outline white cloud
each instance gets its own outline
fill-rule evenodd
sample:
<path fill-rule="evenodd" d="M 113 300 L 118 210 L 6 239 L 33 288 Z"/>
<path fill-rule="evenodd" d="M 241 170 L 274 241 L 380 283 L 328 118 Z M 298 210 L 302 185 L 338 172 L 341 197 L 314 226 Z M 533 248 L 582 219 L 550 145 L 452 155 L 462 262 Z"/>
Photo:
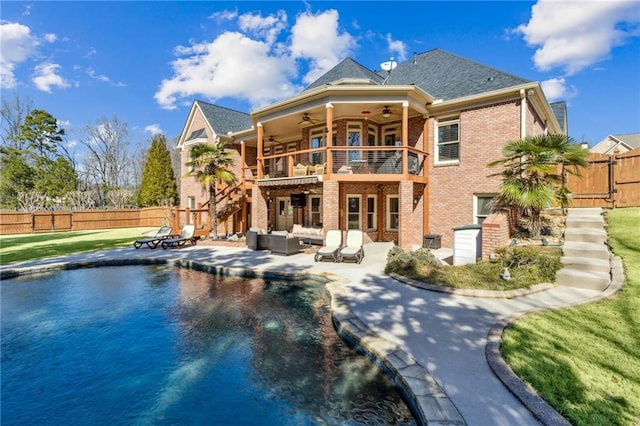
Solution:
<path fill-rule="evenodd" d="M 553 78 L 548 80 L 541 82 L 541 86 L 546 97 L 550 101 L 575 97 L 577 94 L 577 89 L 573 86 L 567 86 L 566 78 Z"/>
<path fill-rule="evenodd" d="M 158 134 L 162 134 L 163 132 L 159 125 L 154 123 L 145 127 L 144 131 L 150 133 L 152 136 Z"/>
<path fill-rule="evenodd" d="M 216 12 L 209 16 L 209 19 L 211 19 L 217 22 L 228 21 L 234 20 L 238 15 L 238 11 L 236 10 L 224 10 L 222 11 Z"/>
<path fill-rule="evenodd" d="M 111 86 L 120 87 L 124 87 L 127 85 L 121 82 L 115 82 L 111 80 L 108 76 L 101 74 L 96 74 L 95 70 L 92 69 L 92 68 L 88 68 L 86 72 L 90 77 L 96 80 L 110 84 Z"/>
<path fill-rule="evenodd" d="M 44 35 L 44 40 L 49 43 L 54 43 L 57 39 L 57 35 L 52 33 L 48 33 Z"/>
<path fill-rule="evenodd" d="M 311 83 L 334 66 L 352 51 L 356 44 L 354 37 L 346 32 L 341 32 L 338 25 L 339 15 L 337 10 L 329 10 L 315 14 L 305 12 L 297 16 L 295 24 L 292 29 L 291 44 L 290 48 L 293 58 L 309 59 L 309 70 L 303 79 L 305 83 Z"/>
<path fill-rule="evenodd" d="M 0 88 L 5 89 L 16 88 L 17 82 L 14 73 L 16 66 L 26 61 L 35 54 L 38 43 L 37 39 L 31 32 L 29 27 L 21 24 L 8 22 L 0 24 Z"/>
<path fill-rule="evenodd" d="M 400 62 L 404 62 L 407 58 L 407 48 L 406 44 L 402 41 L 398 40 L 393 40 L 392 35 L 388 33 L 386 36 L 386 39 L 390 53 L 396 55 L 396 59 Z"/>
<path fill-rule="evenodd" d="M 637 26 L 640 21 L 640 10 L 636 1 L 562 1 L 540 0 L 532 8 L 532 15 L 529 22 L 518 27 L 515 31 L 522 34 L 529 45 L 538 47 L 534 56 L 535 65 L 539 70 L 547 71 L 557 67 L 564 69 L 568 75 L 574 74 L 589 66 L 607 58 L 613 47 L 623 44 L 628 38 L 638 36 Z"/>
<path fill-rule="evenodd" d="M 177 46 L 174 52 L 177 57 L 171 64 L 173 71 L 172 76 L 163 80 L 154 97 L 162 108 L 173 109 L 184 103 L 185 99 L 200 95 L 212 101 L 226 97 L 247 101 L 253 108 L 293 95 L 302 88 L 295 82 L 299 74 L 298 66 L 308 66 L 303 82 L 309 83 L 334 66 L 354 48 L 355 40 L 350 34 L 340 30 L 338 24 L 338 13 L 335 9 L 314 14 L 310 12 L 299 13 L 289 34 L 286 13 L 281 10 L 267 16 L 251 13 L 240 15 L 233 11 L 225 11 L 214 14 L 209 18 L 219 21 L 237 19 L 238 31 L 227 31 L 216 37 L 213 41 L 193 42 L 188 46 Z"/>
<path fill-rule="evenodd" d="M 71 87 L 68 82 L 67 82 L 60 76 L 56 73 L 62 68 L 57 64 L 44 62 L 38 65 L 34 69 L 34 76 L 32 80 L 36 87 L 40 90 L 48 93 L 52 93 L 52 87 L 65 88 Z"/>

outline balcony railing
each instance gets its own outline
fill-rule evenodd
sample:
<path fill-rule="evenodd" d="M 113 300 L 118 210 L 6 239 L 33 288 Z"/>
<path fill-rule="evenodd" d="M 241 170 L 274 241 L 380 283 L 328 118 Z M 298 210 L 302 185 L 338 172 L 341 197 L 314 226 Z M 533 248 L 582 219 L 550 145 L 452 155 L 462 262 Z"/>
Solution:
<path fill-rule="evenodd" d="M 403 164 L 403 155 L 406 150 L 407 157 L 406 173 L 418 176 L 425 176 L 426 159 L 428 154 L 423 151 L 410 147 L 349 147 L 341 146 L 335 147 L 306 150 L 264 156 L 264 178 L 277 178 L 319 174 L 357 174 L 380 175 L 405 175 L 405 168 Z"/>

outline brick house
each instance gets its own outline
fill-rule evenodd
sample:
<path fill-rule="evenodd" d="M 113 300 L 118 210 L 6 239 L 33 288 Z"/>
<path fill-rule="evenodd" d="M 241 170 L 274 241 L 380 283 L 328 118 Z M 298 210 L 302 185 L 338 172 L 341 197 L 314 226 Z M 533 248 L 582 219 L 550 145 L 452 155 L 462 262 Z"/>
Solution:
<path fill-rule="evenodd" d="M 221 202 L 229 206 L 218 218 L 219 231 L 244 232 L 250 227 L 278 230 L 291 228 L 295 224 L 333 229 L 363 229 L 369 241 L 393 241 L 406 250 L 421 246 L 425 234 L 440 234 L 443 246 L 453 246 L 453 227 L 481 223 L 488 214 L 487 204 L 498 190 L 499 178 L 486 176 L 495 171 L 487 168 L 488 163 L 501 157 L 502 146 L 509 141 L 544 133 L 567 133 L 566 106 L 564 102 L 549 104 L 538 82 L 529 81 L 438 49 L 419 54 L 388 71 L 373 72 L 348 57 L 296 96 L 244 113 L 197 101 L 193 105 L 178 143 L 182 153 L 182 165 L 189 160 L 189 146 L 221 140 L 236 157 L 235 171 L 240 183 L 235 188 L 222 188 Z M 193 178 L 181 178 L 181 207 L 197 208 L 206 202 L 205 195 Z"/>

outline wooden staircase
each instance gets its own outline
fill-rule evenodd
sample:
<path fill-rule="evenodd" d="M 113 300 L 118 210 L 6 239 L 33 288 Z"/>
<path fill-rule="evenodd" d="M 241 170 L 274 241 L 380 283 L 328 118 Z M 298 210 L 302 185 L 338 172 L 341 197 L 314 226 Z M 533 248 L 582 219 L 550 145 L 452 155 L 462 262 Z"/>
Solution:
<path fill-rule="evenodd" d="M 556 284 L 564 286 L 602 291 L 608 287 L 611 282 L 610 268 L 610 255 L 607 244 L 607 236 L 601 208 L 570 208 L 568 212 L 566 223 L 562 262 L 564 266 L 556 275 Z"/>

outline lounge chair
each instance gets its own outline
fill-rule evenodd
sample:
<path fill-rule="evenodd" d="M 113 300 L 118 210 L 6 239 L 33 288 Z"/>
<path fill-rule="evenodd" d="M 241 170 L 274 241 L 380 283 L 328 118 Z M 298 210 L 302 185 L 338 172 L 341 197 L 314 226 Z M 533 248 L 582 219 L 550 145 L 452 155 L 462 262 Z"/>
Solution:
<path fill-rule="evenodd" d="M 194 237 L 195 229 L 195 225 L 184 225 L 181 232 L 179 236 L 176 236 L 162 240 L 161 244 L 163 249 L 170 247 L 180 247 L 184 245 L 189 241 L 192 245 L 196 245 L 196 238 Z"/>
<path fill-rule="evenodd" d="M 171 236 L 172 228 L 165 226 L 161 226 L 152 236 L 136 240 L 133 244 L 136 249 L 138 249 L 144 245 L 147 245 L 151 249 L 156 248 L 161 241 Z"/>
<path fill-rule="evenodd" d="M 338 252 L 342 245 L 342 231 L 338 229 L 327 230 L 327 232 L 324 246 L 317 250 L 314 257 L 315 262 L 317 262 L 325 257 L 332 257 L 333 261 L 336 262 L 338 261 Z"/>
<path fill-rule="evenodd" d="M 338 253 L 338 261 L 341 262 L 346 258 L 354 258 L 359 265 L 364 257 L 363 243 L 364 241 L 363 232 L 360 230 L 348 230 L 347 233 L 345 246 L 340 249 Z"/>

